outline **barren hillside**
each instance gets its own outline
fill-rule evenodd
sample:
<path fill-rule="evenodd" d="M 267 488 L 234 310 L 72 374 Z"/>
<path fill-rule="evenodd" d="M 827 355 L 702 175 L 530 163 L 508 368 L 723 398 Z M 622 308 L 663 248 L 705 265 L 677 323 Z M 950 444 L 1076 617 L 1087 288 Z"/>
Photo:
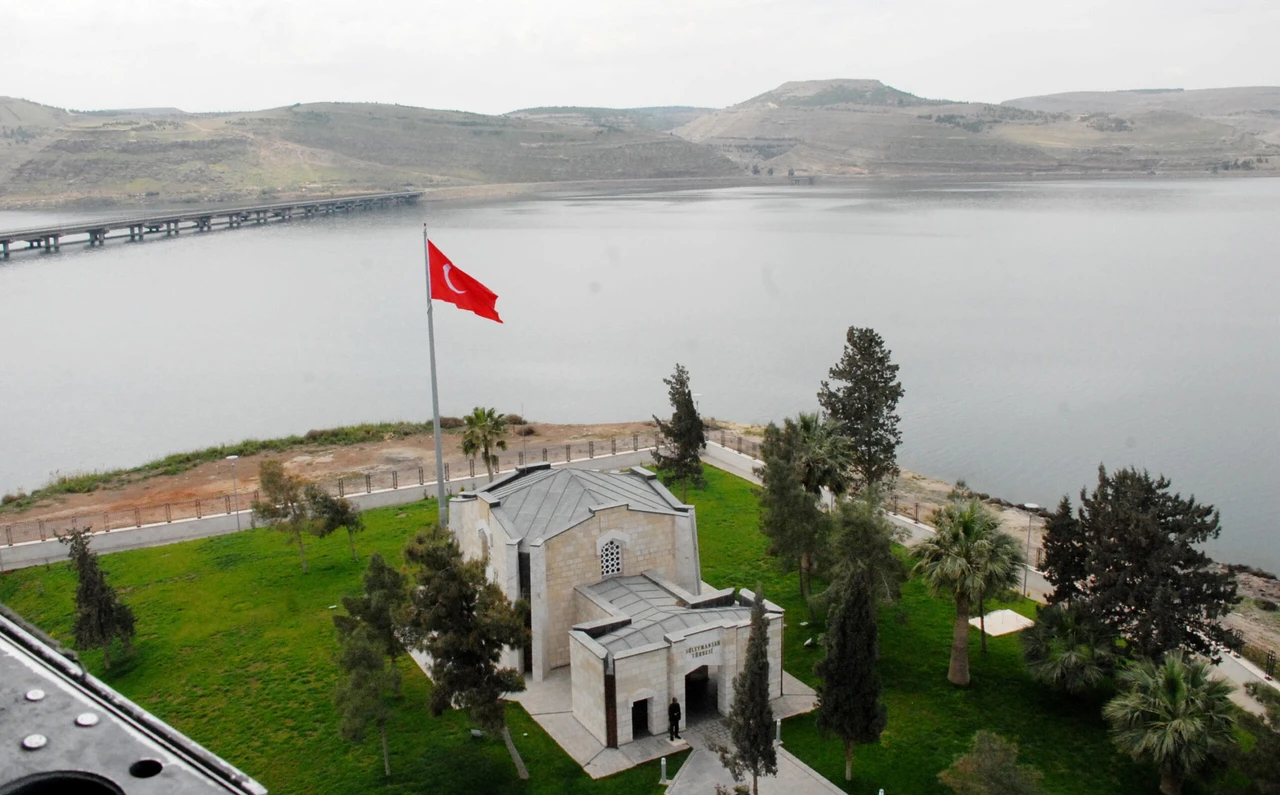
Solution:
<path fill-rule="evenodd" d="M 710 146 L 743 166 L 802 174 L 930 173 L 1084 173 L 1104 171 L 1203 173 L 1224 162 L 1247 159 L 1259 169 L 1276 168 L 1269 156 L 1280 155 L 1280 147 L 1242 126 L 1185 111 L 1150 107 L 1121 118 L 1104 112 L 1078 113 L 1064 104 L 1026 102 L 998 105 L 924 99 L 871 80 L 829 80 L 788 83 L 743 103 L 696 119 L 676 130 L 679 135 Z"/>
<path fill-rule="evenodd" d="M 489 183 L 611 179 L 717 177 L 740 172 L 732 163 L 704 147 L 637 124 L 625 129 L 602 123 L 568 123 L 384 105 L 323 103 L 247 113 L 158 115 L 157 111 L 67 112 L 13 100 L 0 100 L 0 117 L 15 120 L 0 127 L 6 145 L 0 147 L 0 202 L 12 206 L 48 200 L 127 200 L 154 195 L 160 201 L 218 201 L 278 193 L 343 192 Z"/>

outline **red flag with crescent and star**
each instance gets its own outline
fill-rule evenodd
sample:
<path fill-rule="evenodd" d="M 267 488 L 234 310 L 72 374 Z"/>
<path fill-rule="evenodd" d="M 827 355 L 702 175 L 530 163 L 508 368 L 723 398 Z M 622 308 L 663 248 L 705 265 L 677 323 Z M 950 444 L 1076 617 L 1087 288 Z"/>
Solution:
<path fill-rule="evenodd" d="M 498 296 L 474 278 L 454 266 L 450 259 L 439 250 L 433 242 L 428 241 L 431 297 L 435 299 L 451 303 L 461 309 L 470 311 L 482 317 L 503 323 L 496 310 L 496 301 Z"/>

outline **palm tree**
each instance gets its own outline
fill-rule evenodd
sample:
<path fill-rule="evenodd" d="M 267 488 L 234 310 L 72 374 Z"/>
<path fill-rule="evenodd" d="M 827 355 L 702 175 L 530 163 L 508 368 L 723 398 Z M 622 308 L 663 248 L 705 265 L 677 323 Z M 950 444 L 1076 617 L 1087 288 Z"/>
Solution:
<path fill-rule="evenodd" d="M 787 418 L 784 433 L 793 440 L 795 453 L 794 462 L 802 489 L 813 496 L 816 504 L 825 511 L 822 494 L 824 488 L 837 498 L 848 491 L 853 463 L 852 442 L 843 432 L 840 424 L 829 419 L 824 421 L 815 413 L 802 413 L 794 420 Z M 811 545 L 798 556 L 803 595 L 808 598 L 812 597 L 811 582 L 819 551 L 825 543 L 830 523 L 823 521 L 817 524 L 809 537 Z M 814 617 L 811 605 L 810 620 Z"/>
<path fill-rule="evenodd" d="M 1115 636 L 1103 624 L 1084 615 L 1079 607 L 1071 609 L 1060 604 L 1039 609 L 1036 624 L 1022 632 L 1024 655 L 1028 670 L 1032 677 L 1045 683 L 1062 687 L 1069 693 L 1078 694 L 1098 687 L 1114 668 L 1117 660 Z"/>
<path fill-rule="evenodd" d="M 978 595 L 978 609 L 980 621 L 981 652 L 987 654 L 987 634 L 985 630 L 985 601 L 987 597 L 1015 588 L 1018 584 L 1018 576 L 1022 569 L 1022 549 L 1013 538 L 997 529 L 990 537 L 990 543 L 984 547 L 986 560 L 979 570 L 985 583 Z"/>
<path fill-rule="evenodd" d="M 475 407 L 472 413 L 463 417 L 465 425 L 461 445 L 462 452 L 474 459 L 478 454 L 485 464 L 489 482 L 492 482 L 494 471 L 498 465 L 498 456 L 493 450 L 507 450 L 507 442 L 501 438 L 506 432 L 506 416 L 498 414 L 494 408 Z"/>
<path fill-rule="evenodd" d="M 1200 769 L 1215 752 L 1235 742 L 1233 707 L 1228 697 L 1234 686 L 1211 676 L 1211 665 L 1203 659 L 1186 660 L 1180 650 L 1168 653 L 1162 662 L 1140 661 L 1121 671 L 1119 679 L 1124 691 L 1105 705 L 1103 715 L 1111 725 L 1112 738 L 1118 748 L 1136 760 L 1150 762 L 1160 770 L 1162 795 L 1180 795 L 1184 778 Z"/>
<path fill-rule="evenodd" d="M 1004 544 L 996 519 L 976 499 L 966 503 L 950 503 L 938 513 L 936 534 L 916 547 L 914 551 L 917 562 L 914 571 L 921 574 L 935 596 L 944 594 L 956 600 L 956 610 L 951 658 L 948 678 L 954 685 L 967 686 L 970 681 L 968 647 L 970 609 L 974 602 L 981 603 L 984 595 L 996 590 L 1007 568 L 1017 565 L 1017 546 Z M 1008 558 L 1011 549 L 1013 553 L 1012 563 Z"/>
<path fill-rule="evenodd" d="M 815 496 L 820 496 L 824 487 L 838 498 L 849 490 L 853 462 L 853 449 L 851 440 L 843 431 L 841 424 L 830 419 L 822 420 L 817 413 L 808 414 L 801 412 L 795 421 L 788 419 L 786 424 L 797 434 L 799 443 L 796 463 L 804 489 Z"/>

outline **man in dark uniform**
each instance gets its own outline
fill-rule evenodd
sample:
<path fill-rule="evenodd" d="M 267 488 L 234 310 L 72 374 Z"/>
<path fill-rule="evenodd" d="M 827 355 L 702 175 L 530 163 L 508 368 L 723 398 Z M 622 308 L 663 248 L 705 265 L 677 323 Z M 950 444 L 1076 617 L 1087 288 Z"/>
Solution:
<path fill-rule="evenodd" d="M 669 739 L 673 741 L 680 739 L 679 730 L 682 713 L 681 707 L 677 699 L 673 697 L 668 709 L 669 725 Z"/>

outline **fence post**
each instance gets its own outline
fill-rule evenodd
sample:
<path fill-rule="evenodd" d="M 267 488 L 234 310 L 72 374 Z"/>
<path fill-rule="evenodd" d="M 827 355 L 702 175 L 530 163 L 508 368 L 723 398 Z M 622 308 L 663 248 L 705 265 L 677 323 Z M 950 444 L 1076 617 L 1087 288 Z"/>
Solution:
<path fill-rule="evenodd" d="M 518 451 L 518 466 L 524 467 L 525 463 L 525 457 L 523 451 Z"/>
<path fill-rule="evenodd" d="M 13 546 L 12 533 L 12 526 L 6 526 L 5 533 L 8 546 Z"/>
<path fill-rule="evenodd" d="M 46 540 L 45 528 L 43 520 L 38 520 L 38 527 L 40 536 L 42 541 Z"/>
<path fill-rule="evenodd" d="M 896 494 L 894 495 L 893 510 L 894 515 L 899 513 L 899 498 Z"/>
<path fill-rule="evenodd" d="M 725 446 L 726 436 L 723 428 L 720 432 L 720 443 L 722 447 Z"/>
<path fill-rule="evenodd" d="M 571 447 L 570 443 L 565 445 L 566 462 L 571 461 Z"/>
<path fill-rule="evenodd" d="M 422 466 L 418 466 L 419 485 L 425 485 L 424 473 L 424 469 Z"/>
<path fill-rule="evenodd" d="M 398 470 L 392 470 L 392 486 L 393 490 L 398 488 Z"/>
<path fill-rule="evenodd" d="M 917 501 L 914 505 L 914 521 L 919 522 L 919 504 Z"/>
<path fill-rule="evenodd" d="M 1270 650 L 1269 649 L 1265 667 L 1265 679 L 1272 682 L 1274 676 L 1276 665 L 1276 654 L 1274 650 Z"/>
<path fill-rule="evenodd" d="M 104 518 L 104 531 L 109 532 L 110 528 L 109 515 L 105 510 L 103 514 Z"/>
<path fill-rule="evenodd" d="M 638 433 L 633 433 L 632 437 L 633 441 L 633 452 L 638 452 Z"/>
<path fill-rule="evenodd" d="M 196 516 L 197 519 L 202 518 L 201 500 L 197 499 L 195 502 Z"/>
<path fill-rule="evenodd" d="M 588 458 L 594 458 L 594 441 L 589 439 L 588 444 Z"/>
<path fill-rule="evenodd" d="M 230 495 L 223 495 L 224 503 L 224 513 L 229 515 L 232 511 Z"/>
<path fill-rule="evenodd" d="M 345 497 L 344 484 L 344 476 L 339 478 L 338 486 L 339 498 Z"/>
<path fill-rule="evenodd" d="M 171 523 L 172 520 L 171 515 L 171 507 L 169 503 L 165 503 L 165 507 L 166 523 Z"/>
<path fill-rule="evenodd" d="M 135 527 L 141 527 L 142 525 L 140 510 L 140 508 L 134 508 L 135 520 Z M 228 513 L 231 511 L 228 509 Z"/>
<path fill-rule="evenodd" d="M 617 453 L 617 441 L 616 437 L 611 439 L 611 453 L 616 456 Z"/>
<path fill-rule="evenodd" d="M 736 449 L 739 454 L 743 453 L 742 452 L 742 440 L 741 436 L 736 436 Z"/>
<path fill-rule="evenodd" d="M 548 457 L 548 450 L 545 446 L 542 449 L 542 461 L 547 463 Z"/>
<path fill-rule="evenodd" d="M 469 466 L 469 477 L 474 478 L 475 476 L 475 460 L 476 459 L 472 458 L 468 460 Z"/>
<path fill-rule="evenodd" d="M 364 478 L 365 478 L 366 494 L 371 493 L 371 473 L 365 473 Z"/>
<path fill-rule="evenodd" d="M 446 462 L 444 465 L 444 479 L 446 482 L 450 480 L 450 465 Z M 437 482 L 439 479 L 439 475 L 437 475 Z"/>

